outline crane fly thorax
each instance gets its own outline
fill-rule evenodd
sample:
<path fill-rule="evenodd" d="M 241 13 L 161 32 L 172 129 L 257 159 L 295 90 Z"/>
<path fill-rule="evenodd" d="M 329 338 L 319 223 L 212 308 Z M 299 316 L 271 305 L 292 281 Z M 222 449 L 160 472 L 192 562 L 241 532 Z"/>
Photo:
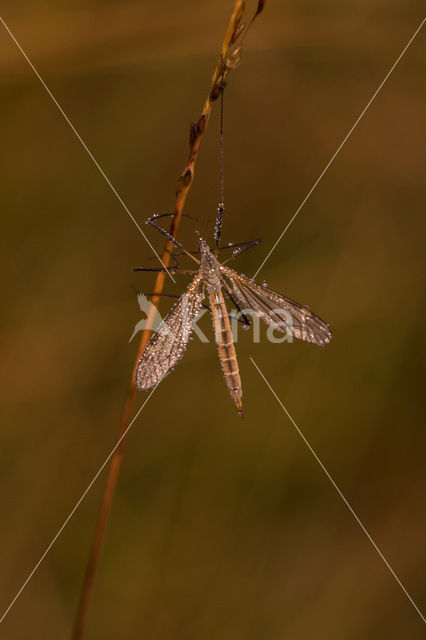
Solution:
<path fill-rule="evenodd" d="M 220 285 L 220 271 L 219 264 L 216 258 L 210 250 L 206 243 L 202 240 L 200 248 L 201 252 L 200 267 L 203 279 L 207 286 L 207 288 L 215 288 Z"/>

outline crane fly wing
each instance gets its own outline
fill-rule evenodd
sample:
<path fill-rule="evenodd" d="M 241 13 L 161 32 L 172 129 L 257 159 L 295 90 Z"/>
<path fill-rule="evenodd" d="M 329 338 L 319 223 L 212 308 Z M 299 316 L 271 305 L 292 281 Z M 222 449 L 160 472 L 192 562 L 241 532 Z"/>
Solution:
<path fill-rule="evenodd" d="M 277 330 L 301 340 L 323 346 L 331 341 L 332 335 L 329 325 L 304 306 L 259 284 L 223 265 L 220 265 L 221 274 L 228 278 L 231 283 L 232 293 L 242 310 L 250 310 L 266 323 L 272 326 Z"/>
<path fill-rule="evenodd" d="M 200 291 L 201 276 L 197 274 L 185 292 L 180 298 L 172 310 L 163 320 L 157 330 L 150 338 L 137 364 L 135 378 L 137 388 L 141 390 L 147 390 L 155 386 L 169 373 L 172 368 L 184 355 L 192 330 L 192 324 L 201 308 L 204 297 L 204 292 Z"/>

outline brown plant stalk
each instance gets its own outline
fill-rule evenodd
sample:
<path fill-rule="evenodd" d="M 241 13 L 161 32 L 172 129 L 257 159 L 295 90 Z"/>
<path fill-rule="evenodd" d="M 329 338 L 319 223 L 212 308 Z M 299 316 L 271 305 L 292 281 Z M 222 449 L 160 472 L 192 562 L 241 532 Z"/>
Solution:
<path fill-rule="evenodd" d="M 167 274 L 163 271 L 157 274 L 149 313 L 145 324 L 132 373 L 116 440 L 116 447 L 110 462 L 100 509 L 91 546 L 74 625 L 73 640 L 80 640 L 83 634 L 99 562 L 107 524 L 110 514 L 123 455 L 126 433 L 133 415 L 136 396 L 135 373 L 138 361 L 149 339 L 154 319 Z M 169 231 L 172 236 L 176 237 L 188 193 L 192 185 L 195 167 L 200 146 L 205 134 L 213 103 L 223 90 L 223 83 L 229 71 L 238 64 L 241 51 L 241 44 L 254 20 L 264 7 L 266 0 L 258 0 L 257 10 L 243 33 L 244 27 L 242 22 L 245 6 L 244 0 L 235 0 L 223 42 L 219 59 L 214 70 L 208 95 L 204 103 L 201 115 L 197 123 L 192 123 L 190 134 L 190 151 L 188 161 L 177 182 L 174 214 Z M 173 244 L 167 240 L 160 260 L 167 269 L 169 265 Z M 240 44 L 230 52 L 230 48 L 239 40 Z"/>

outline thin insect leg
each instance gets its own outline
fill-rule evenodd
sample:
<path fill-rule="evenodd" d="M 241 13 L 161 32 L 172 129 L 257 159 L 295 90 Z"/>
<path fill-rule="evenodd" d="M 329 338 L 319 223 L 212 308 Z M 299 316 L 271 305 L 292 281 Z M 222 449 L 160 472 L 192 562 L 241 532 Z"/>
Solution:
<path fill-rule="evenodd" d="M 180 252 L 172 254 L 175 258 L 178 257 L 182 256 L 183 255 L 187 255 L 183 252 Z M 193 254 L 197 255 L 201 254 L 201 251 L 199 250 L 191 250 L 190 253 Z M 155 260 L 155 255 L 154 258 Z"/>
<path fill-rule="evenodd" d="M 170 255 L 171 261 L 172 259 L 174 263 L 174 267 L 173 268 L 177 270 L 179 269 L 179 263 L 175 254 L 171 251 L 167 249 L 166 248 L 167 253 Z"/>
<path fill-rule="evenodd" d="M 175 253 L 174 252 L 167 249 L 165 249 L 165 253 L 166 251 L 170 256 L 174 263 L 174 265 L 168 269 L 179 269 L 179 263 L 177 259 L 178 256 L 185 255 L 183 252 Z M 150 256 L 147 261 L 152 261 L 156 259 L 155 256 Z"/>
<path fill-rule="evenodd" d="M 262 240 L 261 238 L 256 238 L 258 239 L 247 241 L 233 243 L 229 243 L 226 245 L 219 247 L 219 251 L 225 250 L 226 249 L 237 248 L 246 246 L 250 245 L 249 249 L 250 247 L 251 249 L 251 245 L 255 244 L 255 245 L 259 244 Z"/>
<path fill-rule="evenodd" d="M 238 255 L 258 244 L 263 240 L 259 239 L 254 240 L 235 243 L 230 243 L 223 246 L 218 247 L 218 252 L 234 248 L 246 247 L 240 252 L 238 252 Z M 191 250 L 190 253 L 195 255 L 199 255 L 202 251 L 198 250 Z M 186 254 L 183 252 L 179 252 L 172 254 L 175 257 L 179 257 Z M 155 257 L 152 258 L 154 261 Z"/>
<path fill-rule="evenodd" d="M 176 214 L 174 213 L 164 213 L 160 214 L 156 214 L 152 217 L 155 217 L 156 219 L 164 217 L 170 217 L 174 218 Z M 181 216 L 187 218 L 193 222 L 198 226 L 198 219 L 194 216 L 184 213 L 182 213 Z"/>
<path fill-rule="evenodd" d="M 174 252 L 167 249 L 164 249 L 165 253 L 168 253 L 171 259 L 173 260 L 174 264 L 172 267 L 169 267 L 169 271 L 171 269 L 179 269 L 179 263 L 177 259 L 177 256 L 184 255 L 181 251 L 179 254 L 174 253 Z M 149 262 L 153 261 L 153 257 L 151 255 L 148 259 Z M 155 260 L 155 255 L 154 258 Z"/>
<path fill-rule="evenodd" d="M 156 272 L 156 273 L 169 271 L 170 273 L 177 274 L 194 274 L 199 272 L 196 270 L 187 270 L 179 269 L 172 267 L 167 270 L 164 268 L 152 268 L 140 267 L 136 267 L 132 269 L 132 271 L 137 272 Z"/>
<path fill-rule="evenodd" d="M 217 215 L 215 225 L 214 237 L 215 243 L 215 255 L 217 255 L 221 236 L 224 211 L 224 131 L 224 91 L 226 84 L 224 77 L 225 73 L 225 62 L 223 58 L 222 59 L 221 80 L 218 86 L 220 93 L 220 124 L 219 147 L 219 203 L 217 209 Z"/>
<path fill-rule="evenodd" d="M 165 216 L 170 214 L 155 214 L 155 215 L 147 219 L 145 223 L 150 225 L 159 232 L 163 235 L 175 246 L 180 249 L 184 251 L 182 244 L 175 239 L 170 233 L 160 227 L 155 221 L 157 219 Z M 174 215 L 173 213 L 169 215 Z"/>
<path fill-rule="evenodd" d="M 163 292 L 159 293 L 153 292 L 148 292 L 142 291 L 138 289 L 132 284 L 131 287 L 133 291 L 138 297 L 142 295 L 148 298 L 155 296 L 167 298 L 171 298 L 176 299 L 181 297 L 180 295 L 172 294 L 168 294 Z"/>
<path fill-rule="evenodd" d="M 232 291 L 227 282 L 222 278 L 222 282 L 224 285 L 228 296 L 235 305 L 241 316 L 241 322 L 247 327 L 251 326 L 251 321 L 243 311 L 238 303 L 232 294 Z"/>
<path fill-rule="evenodd" d="M 137 291 L 139 292 L 136 293 L 145 295 L 147 297 L 154 297 L 152 296 L 177 299 L 181 297 L 181 295 L 163 293 L 149 292 Z"/>
<path fill-rule="evenodd" d="M 150 218 L 146 219 L 146 224 L 149 224 L 159 232 L 166 237 L 169 242 L 170 242 L 176 247 L 183 251 L 187 255 L 192 258 L 195 262 L 200 263 L 197 259 L 185 249 L 181 243 L 175 239 L 172 235 L 157 224 L 156 224 L 155 220 L 170 214 L 156 214 Z"/>
<path fill-rule="evenodd" d="M 225 264 L 231 260 L 235 259 L 237 257 L 246 251 L 256 246 L 261 242 L 260 238 L 257 239 L 234 245 L 238 248 L 233 251 L 231 256 L 223 262 L 220 264 Z M 228 245 L 231 246 L 233 245 Z"/>
<path fill-rule="evenodd" d="M 220 202 L 217 208 L 217 215 L 215 225 L 214 239 L 215 241 L 215 253 L 217 254 L 219 250 L 219 244 L 221 236 L 222 226 L 223 222 L 224 206 L 223 202 Z"/>

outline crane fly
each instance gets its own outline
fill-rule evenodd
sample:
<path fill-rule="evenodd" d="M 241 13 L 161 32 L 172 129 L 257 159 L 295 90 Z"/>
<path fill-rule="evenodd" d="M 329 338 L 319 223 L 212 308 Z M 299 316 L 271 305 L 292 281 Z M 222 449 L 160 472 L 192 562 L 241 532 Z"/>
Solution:
<path fill-rule="evenodd" d="M 220 190 L 214 236 L 215 248 L 213 252 L 197 231 L 199 241 L 199 260 L 171 235 L 155 222 L 160 217 L 174 214 L 156 215 L 146 220 L 171 243 L 197 263 L 198 267 L 192 281 L 172 310 L 164 319 L 157 330 L 148 341 L 136 367 L 135 378 L 136 387 L 141 390 L 148 390 L 158 385 L 183 356 L 192 332 L 194 323 L 203 305 L 204 299 L 208 298 L 218 355 L 226 385 L 240 415 L 243 416 L 241 381 L 231 327 L 223 291 L 235 303 L 247 327 L 250 323 L 244 311 L 250 312 L 278 331 L 299 339 L 322 346 L 330 342 L 332 336 L 329 325 L 305 307 L 236 272 L 218 260 L 219 247 L 224 209 L 224 161 L 223 144 L 224 110 L 223 94 L 226 86 L 225 77 L 227 71 L 226 60 L 222 59 L 221 73 L 215 88 L 215 99 L 220 96 L 219 169 Z M 233 258 L 261 241 L 255 240 L 250 242 L 233 245 L 239 248 L 231 254 Z M 153 269 L 137 268 L 136 271 L 163 271 L 167 269 Z M 194 143 L 191 126 L 190 147 Z"/>
<path fill-rule="evenodd" d="M 170 313 L 165 317 L 146 345 L 136 367 L 135 382 L 138 389 L 146 391 L 157 385 L 170 372 L 185 353 L 193 328 L 193 324 L 199 313 L 206 297 L 208 298 L 219 359 L 226 385 L 240 415 L 243 416 L 241 380 L 230 321 L 224 297 L 224 290 L 234 302 L 249 325 L 245 312 L 249 311 L 279 332 L 289 334 L 297 339 L 322 346 L 330 342 L 332 335 L 329 325 L 304 306 L 255 282 L 243 275 L 236 272 L 218 260 L 218 240 L 221 230 L 216 227 L 216 250 L 212 252 L 204 239 L 199 236 L 199 260 L 192 254 L 185 250 L 181 244 L 153 221 L 161 216 L 155 216 L 147 221 L 170 240 L 186 254 L 199 264 L 193 279 Z M 233 252 L 233 258 L 259 241 L 253 241 L 246 247 Z M 138 267 L 134 270 L 147 270 Z"/>

